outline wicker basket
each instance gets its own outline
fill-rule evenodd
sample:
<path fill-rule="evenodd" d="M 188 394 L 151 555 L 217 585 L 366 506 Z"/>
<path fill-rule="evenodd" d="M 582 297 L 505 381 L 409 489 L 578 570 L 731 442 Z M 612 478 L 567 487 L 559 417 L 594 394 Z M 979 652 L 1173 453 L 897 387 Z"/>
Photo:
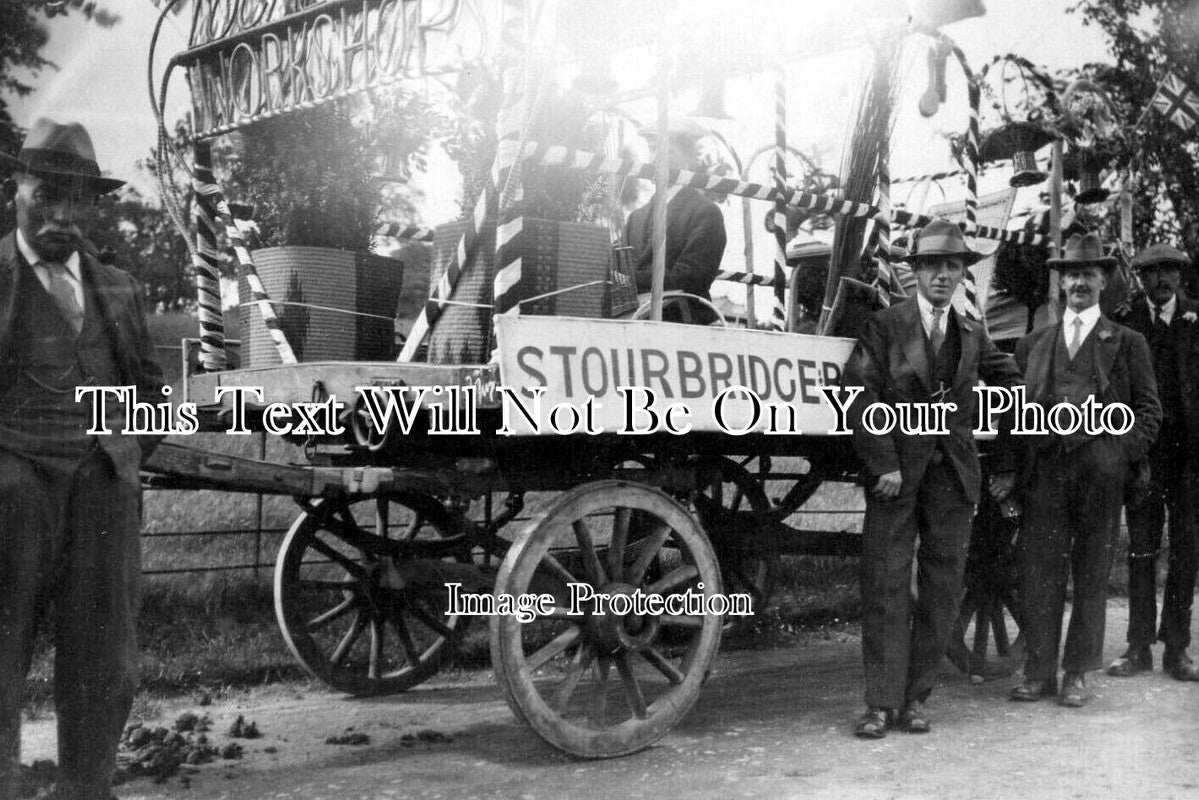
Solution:
<path fill-rule="evenodd" d="M 524 217 L 521 225 L 525 246 L 521 261 L 521 280 L 517 290 L 520 297 L 530 298 L 556 293 L 521 305 L 521 314 L 604 318 L 612 315 L 614 295 L 612 248 L 607 230 L 592 224 L 564 222 Z M 435 363 L 482 363 L 490 358 L 491 324 L 495 270 L 495 227 L 493 222 L 485 227 L 472 268 L 463 272 L 451 300 L 476 305 L 446 305 L 429 337 L 428 361 Z M 454 253 L 466 225 L 460 221 L 436 227 L 430 286 L 436 286 Z M 625 286 L 622 282 L 614 292 L 622 305 L 627 304 L 621 292 Z"/>
<path fill-rule="evenodd" d="M 300 361 L 391 360 L 394 356 L 394 318 L 402 284 L 402 264 L 397 260 L 371 254 L 312 247 L 287 246 L 258 250 L 252 254 L 257 271 L 291 347 Z M 281 364 L 281 360 L 250 293 L 244 278 L 238 280 L 244 363 L 251 368 Z"/>

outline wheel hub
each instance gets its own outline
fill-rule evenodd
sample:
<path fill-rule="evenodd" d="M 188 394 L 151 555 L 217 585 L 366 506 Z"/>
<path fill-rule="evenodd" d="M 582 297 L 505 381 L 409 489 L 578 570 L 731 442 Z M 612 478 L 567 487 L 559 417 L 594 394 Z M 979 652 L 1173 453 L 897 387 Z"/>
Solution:
<path fill-rule="evenodd" d="M 632 650 L 639 650 L 651 644 L 657 636 L 660 625 L 659 616 L 647 614 L 638 614 L 633 611 L 626 614 L 613 614 L 610 609 L 603 609 L 609 613 L 596 613 L 591 616 L 596 642 L 601 652 L 609 654 Z M 604 587 L 602 593 L 612 597 L 625 596 L 631 598 L 638 591 L 636 587 L 623 583 L 613 583 Z"/>

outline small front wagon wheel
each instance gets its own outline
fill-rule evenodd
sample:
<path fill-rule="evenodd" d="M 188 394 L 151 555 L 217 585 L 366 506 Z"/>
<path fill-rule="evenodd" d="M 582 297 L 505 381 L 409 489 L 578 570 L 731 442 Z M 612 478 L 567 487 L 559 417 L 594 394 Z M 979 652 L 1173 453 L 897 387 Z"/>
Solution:
<path fill-rule="evenodd" d="M 555 598 L 552 613 L 522 624 L 515 615 L 494 616 L 491 621 L 492 662 L 500 685 L 514 712 L 551 744 L 578 757 L 596 758 L 620 756 L 643 749 L 667 733 L 692 707 L 718 653 L 721 632 L 721 574 L 711 547 L 701 527 L 684 508 L 655 487 L 607 479 L 584 485 L 567 493 L 530 521 L 506 556 L 496 582 L 497 597 L 549 593 Z M 662 613 L 599 613 L 593 602 L 571 609 L 571 585 L 609 596 L 659 596 L 670 606 Z"/>
<path fill-rule="evenodd" d="M 452 516 L 437 498 L 417 493 L 399 493 L 355 500 L 323 499 L 310 504 L 289 529 L 280 550 L 275 569 L 275 605 L 278 624 L 290 649 L 307 672 L 331 687 L 355 695 L 376 695 L 404 691 L 435 674 L 466 620 L 444 614 L 448 607 L 445 581 L 439 572 L 454 568 L 465 556 L 447 553 L 444 540 L 456 532 Z"/>

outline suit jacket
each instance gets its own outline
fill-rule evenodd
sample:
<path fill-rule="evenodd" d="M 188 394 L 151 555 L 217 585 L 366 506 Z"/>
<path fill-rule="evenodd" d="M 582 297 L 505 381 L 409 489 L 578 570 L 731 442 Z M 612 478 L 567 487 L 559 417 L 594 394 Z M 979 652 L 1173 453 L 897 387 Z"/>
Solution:
<path fill-rule="evenodd" d="M 140 289 L 132 277 L 118 268 L 103 264 L 90 255 L 81 253 L 81 275 L 98 301 L 98 310 L 113 340 L 113 352 L 122 385 L 137 386 L 140 402 L 162 403 L 163 376 L 145 322 Z M 9 367 L 16 359 L 12 331 L 18 283 L 28 273 L 19 268 L 26 261 L 17 248 L 15 230 L 0 240 L 0 380 L 4 380 Z M 147 455 L 162 437 L 137 436 L 143 455 Z"/>
<path fill-rule="evenodd" d="M 1192 443 L 1199 443 L 1199 304 L 1178 295 L 1176 309 L 1169 331 L 1175 336 L 1177 373 L 1181 383 L 1181 407 L 1173 410 L 1182 422 Z M 1148 305 L 1142 297 L 1129 304 L 1118 309 L 1114 315 L 1116 322 L 1149 338 L 1154 324 Z M 1188 455 L 1193 464 L 1199 462 L 1199 449 L 1189 446 Z M 1174 399 L 1158 396 L 1163 406 Z M 1186 319 L 1187 313 L 1195 315 L 1195 320 Z"/>
<path fill-rule="evenodd" d="M 1131 465 L 1146 455 L 1158 432 L 1162 416 L 1149 346 L 1141 334 L 1101 316 L 1090 335 L 1095 338 L 1093 376 L 1097 389 L 1096 400 L 1104 404 L 1122 401 L 1134 411 L 1135 423 L 1131 430 L 1118 439 L 1127 464 Z M 1061 321 L 1035 330 L 1021 339 L 1017 345 L 1015 355 L 1017 363 L 1025 374 L 1028 400 L 1050 406 L 1056 401 L 1052 395 L 1052 376 L 1053 355 L 1059 339 L 1063 336 Z M 1044 442 L 1043 437 L 1034 437 L 1025 453 L 1031 462 Z"/>
<path fill-rule="evenodd" d="M 981 379 L 988 384 L 1009 387 L 1019 384 L 1021 376 L 1011 356 L 1000 352 L 979 325 L 951 311 L 960 335 L 960 357 L 949 392 L 942 401 L 955 403 L 958 409 L 946 415 L 948 435 L 908 435 L 897 426 L 889 436 L 871 434 L 862 427 L 862 416 L 866 407 L 873 402 L 926 404 L 942 400 L 933 396 L 924 330 L 916 298 L 912 298 L 871 315 L 845 369 L 844 385 L 864 387 L 850 408 L 849 423 L 853 432 L 853 445 L 868 474 L 875 477 L 897 470 L 901 471 L 904 492 L 916 490 L 939 444 L 956 471 L 970 500 L 977 503 L 980 483 L 980 469 L 974 437 L 976 398 L 973 388 Z"/>
<path fill-rule="evenodd" d="M 722 215 L 717 205 L 698 190 L 684 186 L 667 205 L 667 233 L 664 290 L 679 290 L 710 300 L 710 287 L 718 274 L 726 242 L 726 234 Z M 639 292 L 651 291 L 652 285 L 653 255 L 651 222 L 654 200 L 631 213 L 626 225 L 626 243 L 633 248 L 636 287 Z M 704 306 L 696 310 L 696 321 L 704 324 L 715 320 L 713 313 Z"/>

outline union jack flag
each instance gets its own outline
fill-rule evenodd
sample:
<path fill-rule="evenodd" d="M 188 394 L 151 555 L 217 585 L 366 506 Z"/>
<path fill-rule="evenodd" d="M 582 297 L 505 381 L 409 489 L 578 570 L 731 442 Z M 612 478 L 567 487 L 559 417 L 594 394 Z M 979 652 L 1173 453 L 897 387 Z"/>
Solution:
<path fill-rule="evenodd" d="M 1188 131 L 1199 123 L 1199 95 L 1173 72 L 1168 72 L 1160 83 L 1150 103 L 1168 119 L 1183 130 Z"/>

